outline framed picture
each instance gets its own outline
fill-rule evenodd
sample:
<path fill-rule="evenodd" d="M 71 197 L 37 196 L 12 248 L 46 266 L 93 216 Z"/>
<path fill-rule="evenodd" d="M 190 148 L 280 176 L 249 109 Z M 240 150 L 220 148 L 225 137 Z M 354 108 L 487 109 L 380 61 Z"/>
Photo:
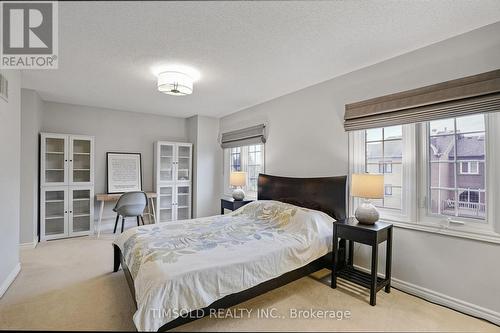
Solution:
<path fill-rule="evenodd" d="M 122 193 L 134 191 L 142 191 L 142 172 L 141 153 L 106 152 L 107 183 L 107 193 L 110 194 Z"/>

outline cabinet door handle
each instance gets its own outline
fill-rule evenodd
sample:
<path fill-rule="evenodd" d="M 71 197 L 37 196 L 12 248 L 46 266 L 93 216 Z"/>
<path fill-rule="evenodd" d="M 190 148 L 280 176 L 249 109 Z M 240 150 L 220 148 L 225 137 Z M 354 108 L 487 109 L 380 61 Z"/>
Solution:
<path fill-rule="evenodd" d="M 69 213 L 67 212 L 69 211 L 65 211 L 65 214 Z"/>

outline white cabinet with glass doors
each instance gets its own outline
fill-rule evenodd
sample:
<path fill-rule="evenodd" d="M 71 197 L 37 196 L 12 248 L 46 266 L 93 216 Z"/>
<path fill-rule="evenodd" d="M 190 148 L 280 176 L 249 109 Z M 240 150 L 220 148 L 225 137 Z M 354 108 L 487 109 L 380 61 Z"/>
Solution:
<path fill-rule="evenodd" d="M 53 239 L 87 235 L 93 232 L 94 180 L 94 138 L 89 136 L 47 133 L 41 133 L 40 164 L 40 183 L 41 187 L 40 208 L 40 237 L 42 241 Z"/>
<path fill-rule="evenodd" d="M 157 194 L 157 209 L 156 213 L 158 222 L 166 222 L 191 218 L 192 202 L 192 193 L 191 189 L 192 185 L 192 144 L 186 143 L 159 141 L 155 143 L 155 187 Z"/>

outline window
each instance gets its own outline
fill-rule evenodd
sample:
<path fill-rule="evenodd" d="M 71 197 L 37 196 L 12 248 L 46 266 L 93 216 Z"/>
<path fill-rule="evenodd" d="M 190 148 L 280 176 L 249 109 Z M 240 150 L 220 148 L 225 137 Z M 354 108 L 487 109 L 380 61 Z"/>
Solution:
<path fill-rule="evenodd" d="M 241 147 L 237 147 L 235 148 L 229 148 L 230 150 L 230 172 L 242 171 L 241 166 Z"/>
<path fill-rule="evenodd" d="M 498 157 L 488 158 L 488 152 L 500 151 L 500 113 L 480 114 L 420 123 L 350 132 L 349 161 L 351 174 L 364 172 L 384 174 L 384 198 L 372 201 L 378 208 L 381 218 L 409 228 L 448 233 L 468 238 L 500 241 L 500 225 L 495 218 L 496 205 L 488 204 L 495 192 L 489 195 L 489 189 L 495 191 L 500 185 L 500 180 L 494 171 L 500 167 Z M 353 214 L 360 200 L 351 197 L 350 213 Z"/>
<path fill-rule="evenodd" d="M 384 179 L 385 185 L 385 195 L 383 199 L 373 200 L 374 204 L 378 207 L 388 209 L 401 210 L 402 172 L 403 144 L 403 134 L 402 126 L 389 127 L 365 130 L 365 172 L 370 173 L 380 173 L 385 175 Z"/>
<path fill-rule="evenodd" d="M 379 163 L 379 165 L 378 169 L 379 169 L 378 173 L 392 173 L 392 163 L 389 162 L 391 161 L 386 161 L 388 162 Z"/>
<path fill-rule="evenodd" d="M 262 164 L 263 166 L 262 159 L 262 151 L 263 145 L 252 145 L 248 147 L 248 162 L 247 164 L 248 184 L 247 188 L 249 192 L 257 193 L 257 185 L 258 175 L 263 171 Z"/>
<path fill-rule="evenodd" d="M 485 119 L 483 115 L 470 116 L 432 121 L 427 124 L 428 129 L 429 157 L 428 161 L 429 187 L 429 213 L 434 214 L 484 220 L 486 215 L 485 184 Z"/>
<path fill-rule="evenodd" d="M 247 197 L 254 198 L 257 194 L 257 183 L 259 174 L 264 172 L 264 144 L 259 144 L 255 145 L 245 146 L 224 149 L 224 156 L 225 192 L 228 196 L 233 191 L 229 184 L 229 178 L 230 172 L 237 171 L 243 171 L 247 172 L 247 184 L 244 189 Z"/>
<path fill-rule="evenodd" d="M 462 203 L 478 203 L 479 201 L 479 192 L 477 191 L 464 191 L 460 193 L 459 198 L 459 202 Z"/>
<path fill-rule="evenodd" d="M 460 174 L 473 174 L 478 175 L 479 173 L 479 163 L 476 161 L 471 161 L 467 162 L 460 162 Z"/>
<path fill-rule="evenodd" d="M 387 196 L 392 196 L 392 185 L 385 185 L 384 192 L 386 197 Z"/>

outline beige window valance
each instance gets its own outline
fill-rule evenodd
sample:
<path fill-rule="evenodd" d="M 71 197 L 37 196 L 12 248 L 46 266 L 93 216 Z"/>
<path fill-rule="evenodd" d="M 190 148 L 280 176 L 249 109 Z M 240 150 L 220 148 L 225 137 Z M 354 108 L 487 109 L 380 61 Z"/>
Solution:
<path fill-rule="evenodd" d="M 359 130 L 388 126 L 406 124 L 480 113 L 500 111 L 500 70 L 493 71 L 410 90 L 345 105 L 344 127 L 346 131 Z"/>
<path fill-rule="evenodd" d="M 221 148 L 231 148 L 241 146 L 252 145 L 257 144 L 261 144 L 266 142 L 265 133 L 265 124 L 261 124 L 247 128 L 246 128 L 225 133 L 222 134 L 221 143 Z"/>

